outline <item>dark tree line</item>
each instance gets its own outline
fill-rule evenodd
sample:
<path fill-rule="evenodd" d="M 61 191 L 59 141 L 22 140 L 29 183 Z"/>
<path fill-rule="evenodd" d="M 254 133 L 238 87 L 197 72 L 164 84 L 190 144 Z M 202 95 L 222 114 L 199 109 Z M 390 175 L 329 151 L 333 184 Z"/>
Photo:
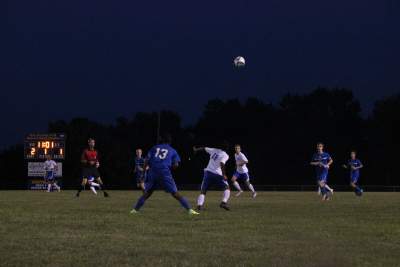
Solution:
<path fill-rule="evenodd" d="M 350 149 L 356 149 L 365 165 L 360 183 L 374 185 L 398 185 L 399 169 L 397 165 L 400 143 L 398 139 L 400 135 L 400 95 L 393 96 L 377 102 L 369 118 L 362 118 L 360 105 L 350 90 L 318 88 L 309 94 L 303 95 L 285 95 L 278 105 L 266 103 L 256 98 L 250 98 L 243 102 L 233 99 L 224 101 L 219 99 L 209 100 L 198 120 L 193 126 L 183 127 L 179 114 L 172 111 L 164 111 L 160 112 L 161 124 L 161 131 L 171 133 L 174 138 L 173 145 L 178 151 L 182 158 L 181 168 L 176 171 L 175 176 L 178 184 L 200 184 L 203 170 L 207 162 L 207 155 L 192 155 L 191 150 L 192 145 L 203 145 L 214 146 L 227 139 L 231 144 L 240 143 L 251 161 L 249 165 L 254 184 L 315 184 L 313 169 L 308 165 L 315 148 L 315 144 L 320 141 L 326 144 L 326 149 L 334 158 L 334 165 L 330 172 L 330 184 L 348 184 L 348 173 L 340 167 L 348 158 Z M 133 156 L 135 148 L 149 149 L 156 142 L 158 114 L 154 113 L 138 113 L 132 118 L 119 117 L 113 125 L 105 125 L 83 118 L 76 118 L 68 122 L 62 120 L 49 123 L 48 132 L 62 132 L 67 134 L 67 157 L 64 163 L 64 186 L 71 187 L 76 186 L 80 177 L 80 155 L 89 137 L 94 137 L 102 157 L 101 171 L 105 181 L 116 188 L 131 188 L 134 183 L 130 170 L 129 163 Z M 16 145 L 0 153 L 0 184 L 2 188 L 13 186 L 25 187 L 27 179 L 22 145 Z M 234 159 L 228 165 L 230 174 L 234 169 Z M 229 152 L 233 159 L 233 149 Z"/>

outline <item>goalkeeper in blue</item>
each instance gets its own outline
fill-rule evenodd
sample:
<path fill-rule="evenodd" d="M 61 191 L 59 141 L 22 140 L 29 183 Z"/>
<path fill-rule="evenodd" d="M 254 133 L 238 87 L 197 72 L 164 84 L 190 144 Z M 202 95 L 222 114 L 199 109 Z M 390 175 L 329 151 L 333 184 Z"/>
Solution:
<path fill-rule="evenodd" d="M 356 151 L 352 150 L 350 154 L 350 159 L 349 159 L 347 164 L 343 165 L 343 167 L 350 170 L 350 184 L 354 191 L 357 196 L 361 196 L 363 192 L 363 190 L 357 185 L 360 175 L 360 169 L 363 168 L 363 165 L 359 159 L 357 159 L 357 155 Z"/>
<path fill-rule="evenodd" d="M 143 170 L 149 167 L 149 171 L 145 181 L 144 192 L 142 196 L 138 200 L 134 207 L 130 213 L 135 215 L 139 211 L 146 201 L 153 194 L 154 190 L 161 187 L 168 193 L 170 193 L 187 211 L 191 215 L 198 215 L 198 213 L 192 209 L 188 201 L 184 197 L 180 195 L 177 188 L 171 172 L 171 168 L 175 169 L 179 166 L 180 158 L 175 149 L 170 146 L 171 140 L 171 135 L 165 135 L 159 144 L 150 149 L 145 160 L 144 166 Z"/>

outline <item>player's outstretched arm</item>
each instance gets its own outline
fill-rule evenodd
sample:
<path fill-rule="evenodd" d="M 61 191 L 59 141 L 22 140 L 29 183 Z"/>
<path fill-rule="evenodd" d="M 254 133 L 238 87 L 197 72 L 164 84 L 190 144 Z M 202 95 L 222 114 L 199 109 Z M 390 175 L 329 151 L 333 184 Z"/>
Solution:
<path fill-rule="evenodd" d="M 315 166 L 319 166 L 320 164 L 320 162 L 318 161 L 312 161 L 311 160 L 310 165 Z"/>

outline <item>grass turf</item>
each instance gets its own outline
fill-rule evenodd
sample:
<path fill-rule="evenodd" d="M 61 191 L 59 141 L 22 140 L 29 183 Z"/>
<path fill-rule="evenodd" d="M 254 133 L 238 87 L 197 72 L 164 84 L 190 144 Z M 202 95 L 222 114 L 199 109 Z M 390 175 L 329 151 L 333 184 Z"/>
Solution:
<path fill-rule="evenodd" d="M 260 192 L 256 199 L 252 199 L 245 193 L 238 198 L 231 197 L 232 212 L 218 208 L 221 192 L 209 192 L 206 199 L 206 209 L 197 217 L 189 217 L 175 200 L 163 192 L 156 192 L 143 208 L 141 213 L 136 215 L 129 214 L 132 205 L 140 194 L 136 191 L 110 191 L 110 199 L 92 195 L 89 191 L 83 192 L 78 200 L 71 191 L 49 193 L 26 191 L 0 191 L 0 266 L 7 266 L 284 266 L 400 266 L 400 193 L 365 193 L 361 199 L 350 193 L 335 193 L 333 201 L 321 204 L 315 192 Z M 194 204 L 198 192 L 181 192 Z"/>

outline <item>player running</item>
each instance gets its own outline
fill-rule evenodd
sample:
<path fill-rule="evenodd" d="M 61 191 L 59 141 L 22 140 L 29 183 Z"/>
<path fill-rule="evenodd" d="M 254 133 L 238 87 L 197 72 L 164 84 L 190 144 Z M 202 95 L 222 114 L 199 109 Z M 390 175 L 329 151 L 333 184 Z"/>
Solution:
<path fill-rule="evenodd" d="M 231 179 L 233 185 L 239 192 L 235 195 L 238 197 L 243 191 L 240 186 L 238 182 L 238 180 L 240 181 L 244 181 L 247 187 L 252 193 L 252 197 L 255 198 L 257 195 L 252 184 L 250 182 L 249 172 L 247 167 L 246 164 L 248 164 L 248 160 L 246 156 L 241 152 L 241 147 L 238 143 L 235 146 L 235 152 L 236 170 Z"/>
<path fill-rule="evenodd" d="M 193 149 L 195 153 L 199 151 L 203 151 L 207 152 L 210 156 L 209 162 L 204 172 L 203 180 L 201 186 L 201 192 L 198 198 L 197 203 L 197 209 L 199 210 L 203 209 L 204 204 L 205 200 L 205 196 L 209 187 L 213 185 L 217 186 L 223 190 L 223 195 L 220 207 L 224 209 L 229 211 L 230 209 L 227 203 L 229 199 L 230 195 L 230 190 L 229 185 L 227 181 L 228 180 L 225 169 L 225 165 L 229 158 L 228 154 L 223 150 L 218 148 L 214 148 L 202 147 L 198 148 L 194 147 Z M 228 146 L 227 144 L 223 144 L 221 147 L 227 150 Z"/>
<path fill-rule="evenodd" d="M 312 160 L 310 164 L 316 168 L 317 184 L 318 182 L 319 189 L 321 193 L 323 201 L 327 200 L 331 200 L 330 199 L 333 193 L 333 189 L 330 188 L 327 184 L 328 175 L 328 171 L 333 161 L 330 155 L 322 150 L 324 149 L 324 143 L 317 143 L 317 152 L 313 155 Z"/>
<path fill-rule="evenodd" d="M 146 170 L 144 167 L 145 160 L 142 156 L 142 149 L 138 148 L 137 150 L 136 148 L 136 156 L 134 162 L 134 174 L 136 181 L 137 188 L 140 188 L 144 193 L 144 188 L 145 178 L 148 168 Z"/>
<path fill-rule="evenodd" d="M 149 171 L 145 181 L 144 192 L 142 196 L 141 196 L 130 213 L 135 215 L 145 203 L 145 202 L 153 193 L 158 187 L 162 187 L 166 192 L 171 194 L 175 199 L 179 201 L 182 206 L 187 210 L 190 215 L 196 215 L 200 214 L 191 209 L 189 202 L 179 193 L 171 172 L 171 168 L 175 169 L 179 166 L 180 158 L 175 149 L 170 146 L 171 142 L 171 135 L 166 135 L 161 138 L 161 142 L 149 151 L 143 166 L 145 170 L 149 165 Z"/>
<path fill-rule="evenodd" d="M 46 161 L 44 163 L 44 169 L 45 173 L 44 177 L 45 181 L 47 184 L 47 192 L 51 192 L 52 186 L 55 187 L 60 193 L 60 188 L 57 184 L 55 177 L 55 173 L 57 170 L 57 163 L 53 160 L 52 159 L 51 155 L 47 155 L 46 157 Z"/>
<path fill-rule="evenodd" d="M 91 138 L 88 141 L 88 148 L 84 150 L 81 157 L 82 169 L 82 181 L 81 185 L 78 190 L 76 197 L 79 197 L 81 191 L 85 189 L 85 187 L 88 182 L 88 178 L 93 177 L 99 185 L 100 189 L 103 191 L 104 197 L 109 197 L 108 193 L 104 189 L 104 185 L 100 176 L 98 169 L 100 165 L 99 160 L 99 155 L 95 147 L 95 140 Z"/>
<path fill-rule="evenodd" d="M 363 191 L 357 184 L 360 174 L 360 169 L 363 168 L 363 165 L 359 159 L 357 159 L 357 155 L 356 151 L 351 151 L 350 156 L 350 158 L 347 164 L 343 165 L 344 168 L 349 169 L 350 169 L 350 184 L 354 191 L 357 196 L 361 196 L 363 192 Z"/>

